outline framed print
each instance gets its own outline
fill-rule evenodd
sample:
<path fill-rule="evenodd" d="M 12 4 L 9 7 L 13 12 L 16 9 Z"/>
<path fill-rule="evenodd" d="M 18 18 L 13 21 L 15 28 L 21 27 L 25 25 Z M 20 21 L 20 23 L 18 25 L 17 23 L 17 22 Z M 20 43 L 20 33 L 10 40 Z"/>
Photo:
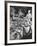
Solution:
<path fill-rule="evenodd" d="M 24 2 L 10 1 L 5 1 L 5 45 L 11 45 L 24 44 L 29 44 L 36 43 L 36 3 L 34 2 Z"/>

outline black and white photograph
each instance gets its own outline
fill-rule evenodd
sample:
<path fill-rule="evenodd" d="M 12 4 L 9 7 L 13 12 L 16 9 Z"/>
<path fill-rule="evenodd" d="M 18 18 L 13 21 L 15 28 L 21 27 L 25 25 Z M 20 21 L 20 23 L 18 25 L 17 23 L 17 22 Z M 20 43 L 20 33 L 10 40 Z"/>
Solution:
<path fill-rule="evenodd" d="M 36 12 L 35 14 L 36 10 L 36 3 L 34 2 L 35 3 L 27 2 L 6 2 L 5 6 L 6 4 L 5 9 L 6 9 L 5 12 L 5 19 L 6 17 L 5 21 L 6 19 L 5 24 L 5 41 L 6 43 L 4 44 L 22 44 L 25 43 L 23 44 L 29 43 L 27 44 L 32 43 L 36 43 L 36 35 L 35 37 L 36 28 L 35 30 L 36 24 L 35 25 L 36 21 L 36 18 L 35 20 L 36 16 Z M 7 37 L 7 38 L 6 39 L 6 37 Z"/>
<path fill-rule="evenodd" d="M 15 40 L 19 39 L 17 40 L 22 39 L 32 39 L 32 7 L 25 7 L 13 6 L 14 7 L 10 6 L 10 40 Z"/>

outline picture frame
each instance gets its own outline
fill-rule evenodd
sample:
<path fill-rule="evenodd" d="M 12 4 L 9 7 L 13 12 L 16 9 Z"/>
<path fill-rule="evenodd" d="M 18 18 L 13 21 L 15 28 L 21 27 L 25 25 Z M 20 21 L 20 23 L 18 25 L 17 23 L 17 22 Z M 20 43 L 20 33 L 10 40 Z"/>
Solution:
<path fill-rule="evenodd" d="M 5 1 L 5 45 L 33 44 L 33 43 L 36 43 L 36 2 L 21 2 L 21 1 L 18 2 L 18 1 Z M 31 30 L 29 31 L 29 29 Z M 26 21 L 24 22 L 24 21 Z M 17 17 L 18 16 L 18 17 Z M 26 23 L 25 23 L 26 22 Z M 17 25 L 17 26 L 16 26 Z M 15 35 L 14 35 L 15 34 Z"/>

